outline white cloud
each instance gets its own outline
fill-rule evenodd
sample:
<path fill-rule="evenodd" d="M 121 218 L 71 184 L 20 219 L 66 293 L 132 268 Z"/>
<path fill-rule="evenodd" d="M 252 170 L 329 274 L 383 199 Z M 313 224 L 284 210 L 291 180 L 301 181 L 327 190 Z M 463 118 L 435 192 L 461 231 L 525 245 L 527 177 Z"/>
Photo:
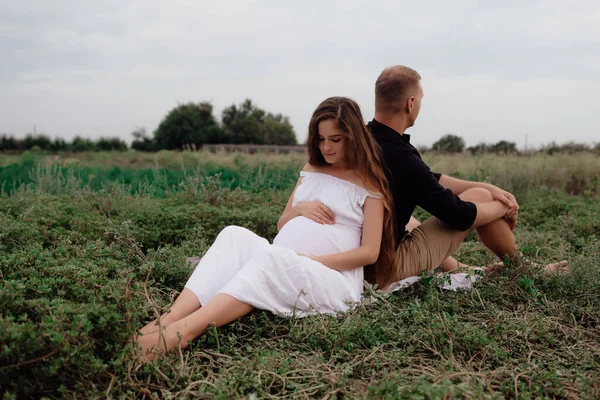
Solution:
<path fill-rule="evenodd" d="M 294 4 L 274 1 L 119 1 L 31 0 L 0 4 L 0 131 L 23 135 L 35 124 L 47 133 L 70 138 L 77 134 L 95 137 L 108 134 L 130 139 L 129 132 L 140 124 L 153 131 L 167 111 L 179 102 L 212 100 L 218 113 L 224 107 L 249 97 L 265 109 L 290 116 L 300 140 L 304 139 L 307 124 L 314 107 L 328 95 L 348 95 L 359 101 L 367 118 L 373 113 L 373 86 L 376 76 L 386 66 L 399 63 L 410 65 L 422 72 L 426 96 L 421 117 L 413 129 L 416 143 L 430 144 L 446 132 L 456 132 L 472 143 L 510 138 L 519 143 L 526 132 L 531 144 L 565 139 L 595 141 L 600 118 L 595 99 L 600 83 L 597 67 L 600 62 L 600 8 L 595 1 L 484 2 L 465 0 L 456 2 L 432 1 L 413 2 L 309 1 Z"/>

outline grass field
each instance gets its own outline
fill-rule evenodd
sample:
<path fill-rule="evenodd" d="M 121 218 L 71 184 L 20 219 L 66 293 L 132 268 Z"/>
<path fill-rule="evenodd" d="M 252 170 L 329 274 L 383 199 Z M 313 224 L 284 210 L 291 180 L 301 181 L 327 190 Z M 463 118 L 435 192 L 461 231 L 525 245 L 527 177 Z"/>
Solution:
<path fill-rule="evenodd" d="M 599 398 L 600 386 L 600 157 L 594 155 L 513 157 L 489 156 L 479 158 L 426 154 L 432 169 L 466 179 L 485 180 L 515 192 L 522 205 L 516 235 L 523 253 L 536 262 L 570 259 L 571 273 L 564 277 L 543 277 L 522 260 L 513 261 L 503 272 L 484 278 L 469 293 L 440 292 L 432 275 L 412 287 L 389 296 L 376 292 L 377 302 L 360 306 L 338 318 L 320 316 L 303 319 L 283 319 L 259 310 L 224 328 L 214 329 L 193 343 L 187 350 L 136 370 L 130 338 L 133 333 L 169 305 L 182 288 L 192 269 L 184 263 L 187 256 L 201 256 L 222 228 L 231 224 L 242 225 L 271 240 L 277 232 L 275 225 L 304 162 L 303 155 L 259 155 L 161 152 L 156 154 L 91 153 L 53 157 L 29 153 L 21 156 L 0 156 L 0 386 L 4 398 L 43 397 L 120 398 L 315 398 Z M 479 264 L 493 260 L 472 234 L 457 254 L 461 261 Z"/>

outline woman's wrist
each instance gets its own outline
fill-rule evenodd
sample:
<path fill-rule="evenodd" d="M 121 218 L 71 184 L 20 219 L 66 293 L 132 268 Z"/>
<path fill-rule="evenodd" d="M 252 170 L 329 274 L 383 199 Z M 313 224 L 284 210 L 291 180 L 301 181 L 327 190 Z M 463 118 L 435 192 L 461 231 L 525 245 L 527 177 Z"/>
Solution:
<path fill-rule="evenodd" d="M 299 202 L 291 208 L 290 213 L 291 211 L 291 218 L 289 219 L 302 215 L 301 202 Z"/>

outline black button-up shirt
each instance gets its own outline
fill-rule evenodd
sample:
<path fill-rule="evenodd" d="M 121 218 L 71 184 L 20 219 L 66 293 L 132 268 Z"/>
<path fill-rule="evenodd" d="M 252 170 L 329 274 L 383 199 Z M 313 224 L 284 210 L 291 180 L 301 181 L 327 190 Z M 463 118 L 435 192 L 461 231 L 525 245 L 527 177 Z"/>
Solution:
<path fill-rule="evenodd" d="M 458 230 L 465 231 L 473 225 L 478 211 L 474 203 L 463 201 L 450 190 L 440 185 L 439 181 L 441 174 L 433 173 L 423 160 L 415 147 L 410 144 L 410 135 L 405 134 L 401 135 L 391 128 L 374 120 L 368 123 L 368 127 L 374 136 L 381 149 L 384 166 L 384 171 L 388 180 L 392 194 L 395 210 L 395 233 L 396 244 L 400 243 L 406 234 L 406 226 L 417 205 L 421 207 L 437 218 Z"/>

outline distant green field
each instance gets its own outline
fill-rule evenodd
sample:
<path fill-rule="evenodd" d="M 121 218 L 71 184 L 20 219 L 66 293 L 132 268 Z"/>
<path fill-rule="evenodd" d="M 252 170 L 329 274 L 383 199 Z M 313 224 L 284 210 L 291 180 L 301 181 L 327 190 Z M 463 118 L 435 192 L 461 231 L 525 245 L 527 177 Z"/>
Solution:
<path fill-rule="evenodd" d="M 241 153 L 171 152 L 162 151 L 158 153 L 77 153 L 58 156 L 48 156 L 27 152 L 20 156 L 0 156 L 0 193 L 9 194 L 26 188 L 57 193 L 66 188 L 84 188 L 94 191 L 107 190 L 116 184 L 132 194 L 140 192 L 162 197 L 178 188 L 181 184 L 195 182 L 202 184 L 210 177 L 218 179 L 222 188 L 239 189 L 254 192 L 268 190 L 285 190 L 293 187 L 297 180 L 299 171 L 307 160 L 304 154 L 266 154 L 250 155 Z M 589 153 L 582 153 L 575 156 L 538 154 L 526 157 L 491 155 L 480 157 L 427 153 L 423 156 L 433 170 L 464 179 L 490 182 L 521 196 L 526 196 L 530 190 L 560 190 L 571 194 L 594 195 L 600 190 L 600 156 Z"/>
<path fill-rule="evenodd" d="M 430 274 L 417 285 L 387 297 L 376 291 L 379 301 L 359 307 L 337 318 L 320 316 L 303 319 L 283 319 L 259 310 L 228 326 L 208 333 L 180 354 L 175 353 L 154 364 L 135 369 L 130 338 L 135 331 L 170 304 L 191 273 L 185 257 L 203 255 L 222 227 L 233 224 L 244 226 L 271 240 L 276 233 L 276 223 L 305 161 L 303 155 L 260 155 L 162 152 L 155 154 L 119 153 L 90 153 L 57 157 L 29 153 L 21 156 L 0 156 L 0 389 L 5 398 L 142 398 L 250 398 L 464 398 L 599 398 L 600 388 L 600 156 L 467 157 L 426 154 L 432 169 L 466 179 L 486 180 L 514 192 L 522 204 L 516 235 L 524 255 L 540 263 L 569 258 L 572 272 L 564 277 L 543 276 L 519 259 L 500 272 L 485 278 L 468 293 L 441 292 Z M 472 233 L 456 255 L 463 263 L 484 264 L 494 260 Z M 428 215 L 418 209 L 420 219 Z"/>

